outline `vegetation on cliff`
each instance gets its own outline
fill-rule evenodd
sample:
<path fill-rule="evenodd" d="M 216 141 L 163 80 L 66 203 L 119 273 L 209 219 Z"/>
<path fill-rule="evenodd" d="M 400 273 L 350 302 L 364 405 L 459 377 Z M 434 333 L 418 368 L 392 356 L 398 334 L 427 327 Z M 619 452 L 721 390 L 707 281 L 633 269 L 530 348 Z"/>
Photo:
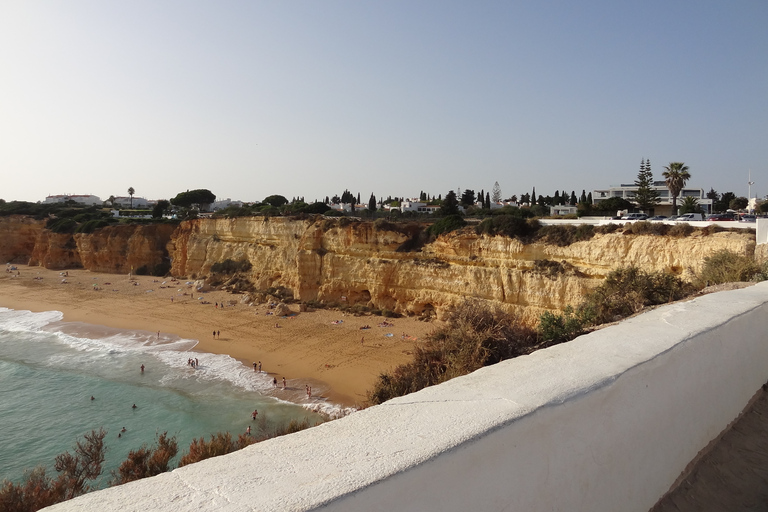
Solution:
<path fill-rule="evenodd" d="M 602 324 L 613 322 L 634 314 L 647 307 L 683 299 L 700 288 L 667 272 L 647 272 L 634 267 L 613 270 L 601 285 L 586 296 L 577 308 L 567 307 L 563 313 L 544 312 L 541 316 L 537 329 L 528 328 L 509 315 L 474 301 L 467 302 L 456 310 L 448 319 L 446 325 L 430 334 L 423 343 L 415 347 L 413 361 L 381 375 L 368 395 L 368 402 L 372 405 L 472 372 L 481 367 L 570 340 Z M 731 271 L 722 273 L 733 278 L 765 279 L 765 271 L 746 265 L 744 259 L 727 252 L 712 257 L 704 271 L 706 275 L 721 267 L 729 267 Z"/>
<path fill-rule="evenodd" d="M 102 428 L 84 435 L 83 439 L 75 442 L 74 453 L 66 452 L 56 456 L 54 467 L 58 474 L 55 478 L 49 476 L 42 465 L 26 473 L 23 481 L 18 484 L 5 480 L 0 487 L 0 511 L 32 512 L 76 497 L 99 488 L 98 480 L 102 473 L 102 466 L 106 458 L 107 448 L 104 441 L 107 432 Z M 160 474 L 174 469 L 172 463 L 178 452 L 176 437 L 163 432 L 157 435 L 155 444 L 151 446 L 143 445 L 139 448 L 130 451 L 128 456 L 113 473 L 108 485 L 118 485 Z M 227 432 L 212 434 L 209 441 L 202 437 L 191 442 L 188 452 L 181 457 L 179 467 L 235 451 L 264 440 L 292 433 L 314 426 L 306 419 L 302 421 L 292 421 L 269 430 L 262 424 L 258 426 L 256 435 L 240 434 L 236 440 Z"/>

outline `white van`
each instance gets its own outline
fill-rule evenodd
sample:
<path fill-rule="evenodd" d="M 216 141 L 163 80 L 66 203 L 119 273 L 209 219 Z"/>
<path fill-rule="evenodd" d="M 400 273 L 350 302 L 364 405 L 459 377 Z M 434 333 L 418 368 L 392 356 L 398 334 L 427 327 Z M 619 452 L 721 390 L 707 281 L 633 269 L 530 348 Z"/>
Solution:
<path fill-rule="evenodd" d="M 677 217 L 675 220 L 680 221 L 700 221 L 704 220 L 702 214 L 698 213 L 687 213 Z"/>

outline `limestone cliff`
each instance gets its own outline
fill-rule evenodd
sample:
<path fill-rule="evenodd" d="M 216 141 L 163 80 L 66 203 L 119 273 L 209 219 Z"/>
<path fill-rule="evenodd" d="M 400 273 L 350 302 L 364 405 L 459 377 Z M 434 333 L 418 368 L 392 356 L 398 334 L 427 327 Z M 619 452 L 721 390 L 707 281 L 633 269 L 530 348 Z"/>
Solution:
<path fill-rule="evenodd" d="M 449 234 L 415 252 L 397 251 L 412 235 L 406 230 L 379 229 L 372 223 L 343 220 L 291 220 L 283 218 L 241 218 L 237 219 L 200 219 L 182 224 L 173 236 L 168 250 L 173 259 L 173 274 L 191 277 L 206 276 L 215 262 L 246 259 L 252 263 L 250 278 L 258 289 L 280 286 L 290 289 L 296 299 L 358 303 L 408 314 L 443 313 L 468 297 L 489 301 L 532 322 L 543 310 L 559 310 L 570 304 L 576 304 L 586 291 L 599 284 L 611 269 L 632 264 L 647 270 L 668 270 L 689 279 L 701 266 L 705 256 L 721 249 L 752 256 L 754 252 L 754 235 L 726 232 L 705 236 L 699 233 L 683 238 L 626 235 L 622 233 L 599 235 L 590 240 L 563 247 L 541 244 L 526 245 L 515 239 L 477 235 L 470 229 Z"/>
<path fill-rule="evenodd" d="M 57 234 L 44 229 L 43 222 L 22 217 L 0 218 L 0 254 L 5 260 L 57 269 L 81 267 L 94 271 L 122 273 L 172 262 L 171 274 L 192 279 L 209 276 L 212 265 L 225 260 L 248 260 L 252 266 L 246 277 L 259 290 L 285 286 L 295 299 L 356 304 L 408 314 L 443 314 L 470 296 L 519 314 L 525 321 L 534 321 L 544 310 L 559 310 L 578 303 L 585 292 L 597 285 L 614 268 L 633 265 L 647 270 L 670 271 L 690 280 L 707 255 L 722 249 L 750 256 L 755 256 L 755 234 L 726 232 L 707 235 L 700 231 L 683 238 L 625 234 L 619 231 L 562 247 L 540 243 L 524 244 L 516 239 L 475 234 L 471 227 L 445 235 L 413 252 L 407 250 L 423 226 L 416 224 L 397 224 L 361 222 L 344 218 L 330 219 L 319 217 L 303 220 L 261 217 L 228 219 L 199 219 L 175 225 L 113 225 L 88 234 Z"/>
<path fill-rule="evenodd" d="M 31 217 L 22 215 L 11 215 L 13 216 L 0 217 L 0 262 L 5 263 L 17 263 L 24 264 L 28 263 L 31 254 L 35 246 L 37 240 L 44 228 L 45 224 L 45 220 L 36 220 Z"/>
<path fill-rule="evenodd" d="M 126 273 L 146 267 L 149 272 L 156 266 L 165 263 L 170 265 L 170 257 L 167 251 L 167 245 L 177 226 L 169 224 L 157 224 L 143 225 L 130 224 L 105 227 L 92 234 L 75 234 L 74 238 L 82 267 L 94 271 L 112 273 Z"/>

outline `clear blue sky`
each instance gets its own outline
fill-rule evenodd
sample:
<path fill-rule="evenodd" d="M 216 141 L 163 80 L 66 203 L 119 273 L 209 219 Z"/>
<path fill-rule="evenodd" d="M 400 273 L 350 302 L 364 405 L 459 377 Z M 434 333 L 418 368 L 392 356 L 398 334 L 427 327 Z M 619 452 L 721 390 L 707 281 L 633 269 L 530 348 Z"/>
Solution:
<path fill-rule="evenodd" d="M 713 1 L 418 1 L 197 1 L 191 0 L 71 1 L 4 0 L 0 8 L 0 198 L 39 201 L 49 194 L 125 195 L 129 186 L 148 199 L 169 198 L 186 189 L 207 188 L 219 197 L 256 201 L 272 194 L 322 199 L 347 189 L 362 196 L 410 196 L 468 188 L 489 191 L 497 180 L 505 197 L 532 191 L 548 196 L 556 190 L 588 190 L 634 181 L 642 158 L 650 158 L 656 180 L 670 161 L 684 161 L 690 168 L 693 186 L 747 196 L 747 173 L 751 168 L 754 196 L 768 195 L 768 4 L 765 0 Z"/>

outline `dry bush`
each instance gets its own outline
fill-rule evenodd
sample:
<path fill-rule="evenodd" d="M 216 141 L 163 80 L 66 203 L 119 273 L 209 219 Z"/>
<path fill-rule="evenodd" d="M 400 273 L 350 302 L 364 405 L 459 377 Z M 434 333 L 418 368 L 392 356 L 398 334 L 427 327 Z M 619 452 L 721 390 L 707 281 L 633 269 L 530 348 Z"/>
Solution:
<path fill-rule="evenodd" d="M 562 247 L 570 245 L 576 242 L 589 240 L 595 235 L 595 226 L 588 224 L 581 224 L 577 226 L 571 225 L 556 225 L 542 226 L 536 233 L 534 239 L 541 242 Z"/>
<path fill-rule="evenodd" d="M 170 462 L 178 452 L 178 445 L 175 437 L 168 437 L 167 432 L 157 435 L 157 443 L 152 447 L 143 444 L 139 449 L 130 451 L 127 459 L 121 464 L 117 470 L 112 472 L 113 478 L 110 485 L 119 485 L 136 480 L 157 475 L 170 470 Z"/>
<path fill-rule="evenodd" d="M 755 281 L 761 281 L 766 279 L 766 268 L 757 264 L 752 258 L 726 250 L 721 250 L 709 256 L 705 257 L 703 266 L 697 277 L 698 282 L 702 286 L 706 286 L 720 284 L 730 282 Z"/>
<path fill-rule="evenodd" d="M 293 420 L 286 424 L 281 424 L 270 429 L 266 429 L 266 420 L 261 416 L 258 430 L 262 433 L 252 436 L 242 433 L 234 440 L 229 432 L 219 432 L 210 436 L 210 440 L 206 441 L 204 437 L 192 441 L 189 448 L 189 452 L 182 456 L 179 463 L 180 467 L 214 457 L 234 452 L 261 441 L 300 431 L 313 426 L 307 418 L 301 421 Z"/>
<path fill-rule="evenodd" d="M 685 222 L 681 223 L 677 223 L 670 227 L 668 234 L 669 236 L 678 237 L 686 237 L 693 233 L 695 229 L 688 223 Z"/>
<path fill-rule="evenodd" d="M 18 485 L 5 480 L 0 489 L 0 511 L 34 511 L 82 495 L 94 489 L 89 482 L 98 478 L 101 473 L 106 449 L 103 440 L 107 433 L 103 428 L 84 435 L 83 440 L 75 443 L 74 454 L 65 452 L 56 456 L 54 467 L 59 475 L 54 479 L 48 477 L 44 468 L 38 467 L 26 474 L 23 482 Z"/>
<path fill-rule="evenodd" d="M 639 221 L 627 224 L 625 227 L 625 234 L 644 235 L 652 235 L 663 236 L 667 234 L 670 228 L 670 226 L 664 223 L 645 221 Z"/>
<path fill-rule="evenodd" d="M 614 321 L 631 315 L 648 306 L 661 304 L 681 299 L 691 294 L 696 290 L 694 286 L 669 273 L 663 272 L 647 272 L 635 267 L 629 267 L 612 271 L 607 277 L 603 284 L 588 294 L 583 302 L 579 307 L 581 317 L 589 320 L 594 324 L 600 324 Z"/>
<path fill-rule="evenodd" d="M 526 353 L 536 342 L 535 332 L 531 329 L 521 325 L 511 316 L 497 309 L 491 309 L 475 301 L 467 301 L 448 318 L 446 326 L 438 329 L 428 335 L 423 343 L 415 348 L 413 361 L 381 375 L 368 395 L 368 402 L 373 405 L 466 374 L 488 365 Z"/>
<path fill-rule="evenodd" d="M 189 448 L 189 452 L 182 456 L 179 463 L 180 467 L 214 457 L 230 453 L 236 451 L 256 442 L 255 438 L 242 434 L 235 440 L 232 439 L 232 435 L 228 432 L 219 432 L 215 434 L 211 434 L 210 441 L 206 441 L 204 437 L 197 439 L 193 439 Z"/>
<path fill-rule="evenodd" d="M 621 231 L 622 227 L 620 224 L 608 223 L 609 224 L 594 226 L 594 230 L 596 234 L 608 234 L 613 233 L 617 231 Z"/>

